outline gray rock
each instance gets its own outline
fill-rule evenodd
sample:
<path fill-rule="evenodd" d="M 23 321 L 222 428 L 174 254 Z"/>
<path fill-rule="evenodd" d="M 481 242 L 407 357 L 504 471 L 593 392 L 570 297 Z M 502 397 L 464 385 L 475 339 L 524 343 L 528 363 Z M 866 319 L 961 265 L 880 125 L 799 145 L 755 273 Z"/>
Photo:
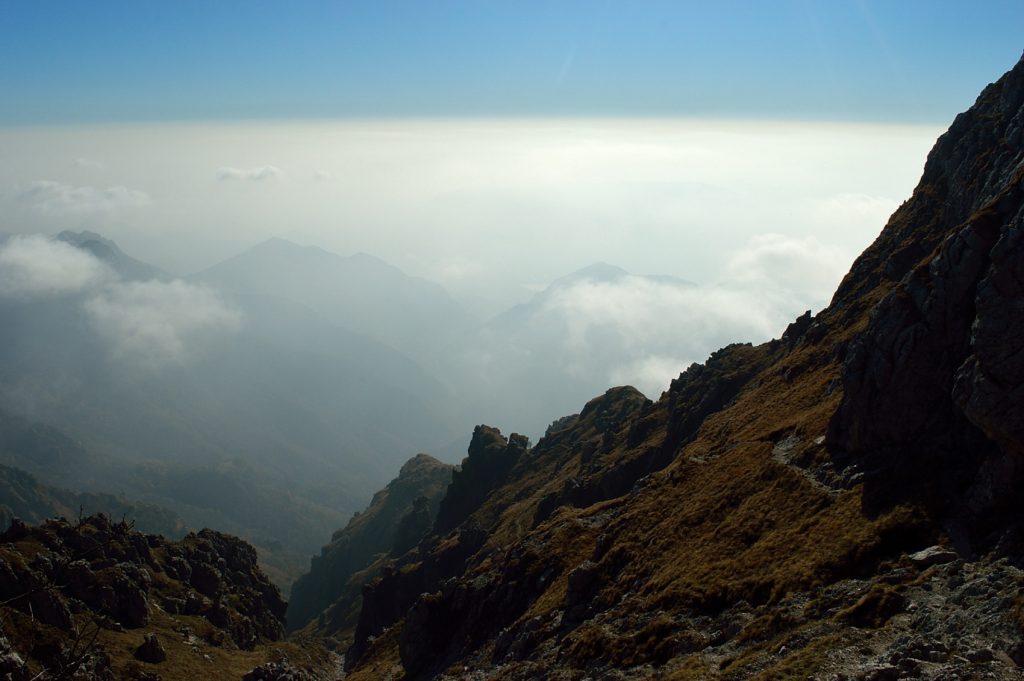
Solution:
<path fill-rule="evenodd" d="M 957 560 L 959 556 L 953 551 L 937 545 L 926 548 L 909 556 L 914 565 L 922 569 L 936 565 L 945 564 Z"/>
<path fill-rule="evenodd" d="M 146 634 L 143 642 L 135 651 L 134 656 L 141 661 L 151 663 L 160 663 L 166 660 L 167 656 L 166 652 L 159 640 L 156 634 L 151 632 Z"/>

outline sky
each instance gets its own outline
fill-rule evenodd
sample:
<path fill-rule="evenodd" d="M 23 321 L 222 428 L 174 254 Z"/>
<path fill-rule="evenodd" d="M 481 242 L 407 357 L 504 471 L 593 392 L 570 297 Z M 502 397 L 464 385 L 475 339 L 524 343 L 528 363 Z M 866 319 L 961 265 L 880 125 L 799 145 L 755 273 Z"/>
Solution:
<path fill-rule="evenodd" d="M 1024 5 L 1017 0 L 963 3 L 944 0 L 795 0 L 761 1 L 603 0 L 445 0 L 280 2 L 249 0 L 155 2 L 113 1 L 4 0 L 0 8 L 0 122 L 17 124 L 291 118 L 465 116 L 668 116 L 943 123 L 1020 56 Z"/>
<path fill-rule="evenodd" d="M 0 9 L 0 233 L 17 234 L 89 229 L 114 239 L 129 253 L 178 275 L 189 275 L 275 235 L 346 255 L 369 252 L 415 275 L 439 282 L 483 319 L 523 301 L 560 276 L 602 260 L 637 274 L 671 275 L 705 287 L 704 303 L 637 279 L 628 291 L 587 290 L 571 299 L 573 318 L 606 325 L 609 299 L 623 312 L 621 326 L 668 324 L 656 334 L 665 348 L 682 332 L 702 339 L 677 357 L 639 353 L 626 364 L 663 370 L 702 358 L 727 333 L 763 341 L 805 309 L 823 307 L 855 256 L 877 236 L 889 214 L 913 191 L 930 147 L 956 114 L 1021 57 L 1024 2 L 780 0 L 776 2 L 551 1 L 321 2 L 90 2 L 5 0 Z M 735 306 L 716 329 L 671 320 L 714 315 L 707 300 Z"/>

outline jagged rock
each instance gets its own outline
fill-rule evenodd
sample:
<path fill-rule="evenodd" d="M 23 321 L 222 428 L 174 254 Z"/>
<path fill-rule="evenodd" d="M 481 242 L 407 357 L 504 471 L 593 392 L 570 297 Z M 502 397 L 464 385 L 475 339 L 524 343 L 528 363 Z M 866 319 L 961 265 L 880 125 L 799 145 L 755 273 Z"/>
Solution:
<path fill-rule="evenodd" d="M 797 344 L 813 324 L 813 317 L 811 310 L 807 310 L 795 320 L 788 325 L 782 336 L 782 340 L 791 348 Z"/>
<path fill-rule="evenodd" d="M 426 454 L 418 454 L 403 465 L 398 476 L 376 494 L 366 510 L 353 516 L 348 525 L 336 533 L 331 542 L 311 562 L 310 571 L 293 584 L 288 612 L 288 627 L 293 630 L 300 628 L 329 608 L 320 627 L 323 633 L 328 634 L 354 627 L 357 620 L 362 583 L 349 585 L 350 578 L 359 572 L 366 581 L 375 576 L 380 566 L 380 554 L 385 553 L 397 557 L 414 547 L 431 528 L 441 499 L 451 481 L 453 466 L 441 462 Z"/>
<path fill-rule="evenodd" d="M 391 555 L 400 556 L 413 548 L 431 529 L 434 519 L 427 497 L 421 495 L 413 502 L 413 507 L 400 521 L 395 529 L 393 545 L 391 551 Z"/>
<path fill-rule="evenodd" d="M 72 623 L 70 612 L 66 605 L 53 588 L 40 586 L 43 590 L 33 592 L 28 599 L 28 606 L 33 616 L 41 622 L 65 630 L 70 630 Z"/>
<path fill-rule="evenodd" d="M 151 663 L 160 663 L 165 661 L 167 657 L 166 651 L 155 633 L 149 633 L 145 635 L 143 643 L 134 651 L 134 656 L 141 661 Z"/>
<path fill-rule="evenodd" d="M 1019 209 L 1021 203 L 1018 196 L 1016 215 L 1002 215 L 1008 226 L 989 253 L 990 262 L 985 276 L 978 284 L 974 303 L 975 315 L 972 325 L 971 354 L 957 371 L 954 398 L 969 419 L 1009 455 L 1024 460 L 1024 419 L 1019 418 L 1024 411 L 1024 357 L 1020 351 L 1024 344 L 1024 212 Z"/>
<path fill-rule="evenodd" d="M 16 653 L 12 652 L 0 653 L 0 676 L 11 681 L 27 681 L 34 676 L 22 658 Z"/>
<path fill-rule="evenodd" d="M 446 534 L 456 527 L 481 505 L 491 491 L 500 485 L 527 449 L 528 442 L 525 436 L 513 433 L 507 440 L 497 429 L 482 425 L 476 427 L 469 445 L 467 457 L 463 459 L 460 469 L 453 472 L 452 480 L 445 495 L 440 504 L 434 529 L 438 534 Z"/>
<path fill-rule="evenodd" d="M 12 593 L 2 606 L 4 623 L 9 619 L 18 623 L 18 639 L 23 645 L 15 650 L 22 658 L 53 669 L 78 669 L 76 678 L 113 679 L 108 657 L 99 645 L 87 645 L 81 638 L 97 627 L 118 632 L 151 624 L 149 602 L 178 605 L 174 609 L 220 621 L 210 635 L 249 649 L 260 643 L 282 638 L 285 605 L 276 589 L 257 567 L 255 550 L 240 539 L 207 530 L 176 543 L 135 533 L 127 523 L 113 523 L 102 517 L 87 517 L 74 524 L 62 519 L 49 521 L 39 527 L 15 526 L 0 536 L 0 590 Z M 200 593 L 186 581 L 174 581 L 179 571 L 170 563 L 186 561 L 189 575 L 216 574 L 216 602 Z M 140 661 L 159 662 L 165 655 L 159 640 L 151 632 L 137 651 Z M 68 644 L 46 632 L 52 627 L 64 631 Z M 145 669 L 126 670 L 127 678 L 139 678 Z"/>
<path fill-rule="evenodd" d="M 672 381 L 668 393 L 669 426 L 665 441 L 677 450 L 691 441 L 707 416 L 724 408 L 750 380 L 755 374 L 763 369 L 770 359 L 770 355 L 747 344 L 733 344 L 712 353 L 704 364 L 694 364 Z"/>
<path fill-rule="evenodd" d="M 1024 336 L 1020 313 L 1022 302 L 1020 231 L 1024 223 L 1024 151 L 1019 143 L 1024 103 L 1024 65 L 1022 61 L 1003 79 L 985 89 L 974 108 L 959 117 L 930 154 L 918 192 L 894 216 L 875 244 L 858 261 L 835 297 L 848 299 L 856 280 L 899 279 L 872 312 L 869 327 L 849 344 L 843 369 L 844 402 L 830 424 L 828 442 L 841 464 L 854 463 L 866 471 L 869 503 L 881 508 L 915 488 L 932 508 L 946 507 L 949 497 L 964 497 L 966 488 L 972 488 L 964 504 L 976 515 L 993 514 L 1000 505 L 1012 503 L 1013 490 L 1024 477 L 1024 432 L 1017 417 L 1024 406 L 1024 364 L 1019 352 Z M 937 472 L 927 489 L 912 483 L 917 471 L 926 466 Z M 878 262 L 899 243 L 901 256 Z M 881 279 L 869 273 L 883 271 Z"/>
<path fill-rule="evenodd" d="M 959 556 L 955 552 L 940 546 L 933 546 L 909 555 L 910 561 L 916 566 L 921 569 L 957 560 Z"/>
<path fill-rule="evenodd" d="M 275 662 L 269 662 L 253 669 L 242 677 L 242 681 L 313 681 L 313 677 L 304 671 L 291 665 L 287 659 L 283 659 Z"/>
<path fill-rule="evenodd" d="M 222 585 L 220 573 L 215 566 L 204 563 L 197 563 L 190 571 L 189 584 L 202 594 L 208 597 L 216 596 L 222 589 Z"/>

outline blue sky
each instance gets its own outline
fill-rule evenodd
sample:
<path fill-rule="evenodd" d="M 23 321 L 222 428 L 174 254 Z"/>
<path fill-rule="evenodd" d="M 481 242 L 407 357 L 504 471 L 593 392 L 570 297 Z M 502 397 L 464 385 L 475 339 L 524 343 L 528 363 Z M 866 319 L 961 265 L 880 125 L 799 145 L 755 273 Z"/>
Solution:
<path fill-rule="evenodd" d="M 722 118 L 945 122 L 1018 59 L 1024 46 L 1024 2 L 860 1 L 689 2 L 652 0 L 472 2 L 467 0 L 343 2 L 148 2 L 4 0 L 0 7 L 0 124 L 358 117 L 493 116 L 669 116 Z"/>

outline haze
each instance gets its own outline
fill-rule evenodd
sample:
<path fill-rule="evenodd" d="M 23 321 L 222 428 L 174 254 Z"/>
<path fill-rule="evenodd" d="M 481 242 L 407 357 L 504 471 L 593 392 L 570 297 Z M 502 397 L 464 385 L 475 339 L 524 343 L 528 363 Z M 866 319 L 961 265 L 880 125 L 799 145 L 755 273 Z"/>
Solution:
<path fill-rule="evenodd" d="M 596 261 L 608 261 L 636 273 L 669 274 L 705 284 L 726 279 L 728 264 L 771 234 L 788 236 L 793 257 L 828 257 L 830 276 L 785 284 L 817 295 L 798 304 L 820 304 L 851 258 L 869 242 L 918 177 L 922 158 L 940 130 L 927 125 L 801 124 L 675 120 L 454 120 L 438 121 L 328 122 L 20 129 L 0 132 L 0 186 L 4 187 L 0 229 L 11 233 L 90 229 L 110 237 L 134 255 L 180 275 L 198 271 L 269 237 L 282 237 L 341 253 L 370 252 L 411 274 L 439 281 L 486 318 L 560 276 Z"/>
<path fill-rule="evenodd" d="M 425 3 L 375 3 L 128 3 L 7 3 L 0 28 L 0 418 L 17 451 L 0 448 L 0 461 L 72 490 L 110 492 L 160 506 L 161 528 L 215 526 L 254 541 L 280 585 L 288 585 L 311 554 L 418 450 L 457 463 L 478 423 L 541 438 L 549 425 L 615 385 L 631 384 L 653 400 L 683 371 L 725 344 L 778 338 L 798 314 L 823 307 L 852 263 L 918 181 L 928 148 L 978 91 L 1019 54 L 1020 3 L 995 3 L 984 13 L 933 2 L 627 3 L 617 2 Z"/>

